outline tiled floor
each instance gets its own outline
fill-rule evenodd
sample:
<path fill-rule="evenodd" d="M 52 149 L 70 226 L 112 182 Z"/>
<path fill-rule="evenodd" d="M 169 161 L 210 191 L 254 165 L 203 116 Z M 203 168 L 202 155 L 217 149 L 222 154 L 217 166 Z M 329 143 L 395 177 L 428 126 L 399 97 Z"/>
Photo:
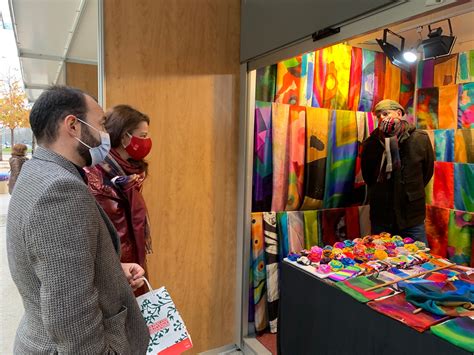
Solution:
<path fill-rule="evenodd" d="M 0 194 L 0 301 L 0 354 L 13 354 L 12 347 L 15 334 L 17 327 L 23 312 L 23 307 L 20 296 L 11 278 L 8 266 L 6 247 L 6 218 L 10 196 L 7 194 Z"/>

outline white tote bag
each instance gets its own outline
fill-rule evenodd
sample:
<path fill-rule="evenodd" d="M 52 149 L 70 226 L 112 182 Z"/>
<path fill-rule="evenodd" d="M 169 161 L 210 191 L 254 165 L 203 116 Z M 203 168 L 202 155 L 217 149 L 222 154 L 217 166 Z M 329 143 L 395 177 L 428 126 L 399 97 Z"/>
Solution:
<path fill-rule="evenodd" d="M 149 289 L 149 292 L 138 297 L 137 300 L 142 314 L 150 331 L 150 342 L 148 348 L 147 354 L 172 355 L 180 354 L 193 347 L 191 338 L 179 313 L 166 288 L 162 287 L 154 291 L 146 278 L 143 278 Z"/>

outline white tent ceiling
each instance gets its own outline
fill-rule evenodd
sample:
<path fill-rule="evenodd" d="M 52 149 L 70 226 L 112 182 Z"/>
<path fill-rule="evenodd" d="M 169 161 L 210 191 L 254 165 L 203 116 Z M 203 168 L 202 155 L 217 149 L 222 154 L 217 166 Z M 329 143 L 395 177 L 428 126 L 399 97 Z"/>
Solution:
<path fill-rule="evenodd" d="M 65 62 L 71 62 L 97 65 L 98 21 L 98 0 L 9 0 L 13 23 L 24 83 L 28 98 L 32 103 L 39 96 L 44 88 L 54 84 L 65 84 Z"/>

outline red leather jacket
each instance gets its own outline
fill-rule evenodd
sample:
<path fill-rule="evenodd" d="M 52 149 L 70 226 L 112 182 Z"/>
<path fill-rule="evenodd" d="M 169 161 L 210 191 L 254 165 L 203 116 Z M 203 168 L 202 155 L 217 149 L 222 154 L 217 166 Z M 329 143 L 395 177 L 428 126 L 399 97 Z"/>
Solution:
<path fill-rule="evenodd" d="M 131 203 L 128 199 L 126 194 L 124 193 L 111 182 L 110 177 L 101 165 L 84 168 L 88 179 L 88 185 L 90 190 L 113 223 L 116 229 L 121 242 L 121 263 L 138 263 L 143 267 L 145 263 L 144 260 L 140 260 L 138 251 L 137 240 L 144 241 L 144 235 L 136 235 L 140 233 L 145 233 L 147 227 L 145 224 L 147 223 L 146 208 L 143 212 L 143 215 L 136 216 L 132 216 L 132 212 Z M 142 221 L 141 225 L 137 225 L 137 220 Z"/>

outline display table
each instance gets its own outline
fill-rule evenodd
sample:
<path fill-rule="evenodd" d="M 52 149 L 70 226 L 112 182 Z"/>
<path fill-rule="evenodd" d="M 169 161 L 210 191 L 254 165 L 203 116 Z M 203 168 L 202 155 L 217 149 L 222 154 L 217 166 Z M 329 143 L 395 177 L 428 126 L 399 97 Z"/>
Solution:
<path fill-rule="evenodd" d="M 280 309 L 278 321 L 278 353 L 283 355 L 324 354 L 336 355 L 341 354 L 355 355 L 416 354 L 442 355 L 471 354 L 432 334 L 428 331 L 421 333 L 399 322 L 373 310 L 365 304 L 358 302 L 347 294 L 288 262 L 284 260 L 281 264 L 280 287 Z"/>

